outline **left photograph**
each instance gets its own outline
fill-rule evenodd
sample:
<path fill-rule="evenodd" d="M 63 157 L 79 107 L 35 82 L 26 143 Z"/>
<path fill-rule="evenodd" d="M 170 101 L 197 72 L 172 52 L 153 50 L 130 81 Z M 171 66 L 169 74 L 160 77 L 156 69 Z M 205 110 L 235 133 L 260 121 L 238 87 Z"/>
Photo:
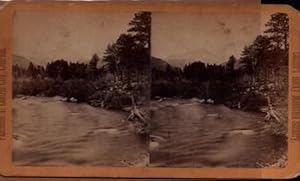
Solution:
<path fill-rule="evenodd" d="M 149 105 L 151 90 L 150 45 L 151 23 L 151 12 L 80 12 L 22 11 L 16 11 L 14 15 L 13 38 L 13 61 L 12 74 L 13 98 L 12 105 L 13 125 L 12 160 L 15 165 L 30 166 L 60 166 L 71 165 L 131 167 L 143 167 L 148 166 L 149 160 L 148 140 L 150 127 L 149 123 L 150 115 Z"/>

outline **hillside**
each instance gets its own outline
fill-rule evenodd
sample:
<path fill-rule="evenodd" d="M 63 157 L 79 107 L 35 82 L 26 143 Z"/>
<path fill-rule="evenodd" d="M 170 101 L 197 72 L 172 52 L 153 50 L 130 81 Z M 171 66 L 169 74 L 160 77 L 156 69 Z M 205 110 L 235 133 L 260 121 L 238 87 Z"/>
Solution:
<path fill-rule="evenodd" d="M 179 68 L 170 64 L 167 62 L 159 58 L 155 57 L 151 57 L 151 64 L 152 68 L 156 68 L 154 69 L 161 71 L 166 71 L 167 67 L 169 66 L 172 68 L 170 69 L 176 70 L 180 69 Z"/>
<path fill-rule="evenodd" d="M 30 62 L 30 60 L 22 56 L 18 55 L 15 55 L 14 53 L 13 58 L 13 65 L 17 65 L 23 68 L 27 68 Z"/>

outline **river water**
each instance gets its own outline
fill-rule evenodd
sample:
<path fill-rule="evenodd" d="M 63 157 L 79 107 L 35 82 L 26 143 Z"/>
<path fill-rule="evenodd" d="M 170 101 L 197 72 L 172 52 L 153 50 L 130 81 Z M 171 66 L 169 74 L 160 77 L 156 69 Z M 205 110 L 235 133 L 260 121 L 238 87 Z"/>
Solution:
<path fill-rule="evenodd" d="M 93 107 L 86 104 L 81 104 L 64 102 L 58 97 L 53 98 L 31 97 L 22 97 L 13 100 L 13 160 L 15 164 L 20 165 L 78 165 L 101 166 L 146 166 L 149 160 L 147 139 L 143 138 L 135 133 L 134 127 L 126 120 L 128 113 L 111 111 Z"/>
<path fill-rule="evenodd" d="M 264 166 L 268 164 L 274 164 L 286 151 L 287 147 L 285 138 L 272 135 L 266 128 L 263 122 L 264 114 L 249 112 L 245 112 L 228 108 L 222 105 L 202 104 L 197 100 L 171 100 L 160 102 L 152 102 L 152 122 L 153 127 L 150 145 L 150 166 L 157 167 L 245 167 L 252 168 Z"/>
<path fill-rule="evenodd" d="M 194 99 L 185 100 L 175 99 L 160 101 L 153 101 L 151 105 L 152 115 L 150 140 L 137 134 L 132 123 L 125 121 L 129 113 L 119 112 L 97 108 L 85 104 L 69 103 L 64 101 L 59 97 L 50 98 L 40 97 L 21 97 L 13 99 L 13 162 L 18 165 L 47 165 L 51 166 L 64 165 L 113 166 L 189 167 L 246 167 L 251 168 L 273 163 L 285 153 L 287 148 L 286 140 L 270 134 L 266 129 L 262 121 L 265 114 L 253 113 L 230 109 L 222 105 L 204 104 Z"/>

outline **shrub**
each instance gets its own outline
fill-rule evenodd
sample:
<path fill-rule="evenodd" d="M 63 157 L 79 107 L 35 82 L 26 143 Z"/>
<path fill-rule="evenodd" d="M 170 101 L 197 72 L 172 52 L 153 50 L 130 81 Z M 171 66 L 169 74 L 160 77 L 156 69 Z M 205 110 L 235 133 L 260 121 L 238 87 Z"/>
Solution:
<path fill-rule="evenodd" d="M 52 79 L 47 79 L 46 81 L 47 85 L 47 89 L 43 91 L 43 95 L 47 97 L 51 97 L 59 95 L 60 91 L 60 88 L 62 84 L 62 82 L 56 81 Z"/>
<path fill-rule="evenodd" d="M 192 98 L 196 97 L 198 98 L 202 98 L 204 94 L 203 95 L 203 91 L 201 91 L 201 87 L 195 86 L 194 84 L 194 86 L 190 84 L 183 84 L 178 90 L 179 94 L 183 96 L 183 98 Z"/>
<path fill-rule="evenodd" d="M 129 94 L 119 89 L 115 89 L 108 91 L 105 96 L 103 102 L 105 108 L 112 109 L 120 109 L 124 107 L 125 106 L 130 106 L 131 104 L 131 98 Z"/>
<path fill-rule="evenodd" d="M 268 104 L 267 101 L 266 97 L 260 94 L 258 94 L 252 91 L 251 91 L 242 95 L 240 99 L 241 103 L 241 106 L 243 110 L 254 111 L 258 111 L 262 106 L 266 106 Z"/>
<path fill-rule="evenodd" d="M 177 89 L 176 85 L 165 81 L 166 82 L 163 81 L 159 82 L 152 83 L 151 90 L 151 96 L 154 97 L 158 96 L 161 97 L 174 97 L 178 95 L 177 90 Z"/>
<path fill-rule="evenodd" d="M 42 95 L 46 95 L 47 97 L 49 91 L 53 86 L 54 82 L 49 80 L 41 79 L 21 79 L 17 80 L 14 80 L 13 83 L 13 94 L 14 96 L 19 94 L 24 95 L 33 96 Z"/>
<path fill-rule="evenodd" d="M 86 80 L 80 79 L 71 79 L 73 80 L 68 80 L 63 83 L 60 89 L 60 95 L 64 97 L 67 97 L 67 100 L 70 100 L 73 96 L 73 98 L 77 99 L 77 102 L 84 102 L 88 100 L 89 96 L 91 96 L 96 90 L 93 84 L 90 82 Z"/>

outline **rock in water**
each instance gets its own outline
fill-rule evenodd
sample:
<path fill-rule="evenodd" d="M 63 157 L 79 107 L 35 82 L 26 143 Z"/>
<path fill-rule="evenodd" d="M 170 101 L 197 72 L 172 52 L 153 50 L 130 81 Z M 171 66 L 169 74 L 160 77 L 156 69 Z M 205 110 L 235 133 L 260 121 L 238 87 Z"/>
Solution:
<path fill-rule="evenodd" d="M 159 146 L 159 143 L 154 141 L 152 141 L 149 143 L 149 147 L 150 151 L 156 150 Z"/>
<path fill-rule="evenodd" d="M 77 102 L 77 99 L 73 97 L 71 97 L 70 100 L 70 102 Z"/>
<path fill-rule="evenodd" d="M 208 103 L 214 104 L 215 101 L 212 99 L 208 99 L 207 102 Z"/>

